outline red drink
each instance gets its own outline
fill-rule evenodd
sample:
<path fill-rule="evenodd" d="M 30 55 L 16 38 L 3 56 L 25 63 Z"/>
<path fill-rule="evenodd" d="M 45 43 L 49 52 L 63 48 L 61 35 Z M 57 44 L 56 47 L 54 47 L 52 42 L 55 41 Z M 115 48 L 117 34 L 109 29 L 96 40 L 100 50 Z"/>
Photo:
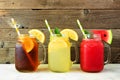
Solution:
<path fill-rule="evenodd" d="M 37 68 L 39 64 L 38 57 L 38 43 L 37 43 L 35 38 L 32 37 L 32 38 L 27 35 L 20 35 L 18 38 L 18 40 L 16 44 L 15 51 L 15 66 L 18 71 L 35 71 Z"/>
<path fill-rule="evenodd" d="M 81 68 L 83 71 L 92 72 L 98 72 L 102 70 L 103 70 L 104 64 L 104 46 L 101 40 L 96 38 L 97 39 L 83 39 L 81 44 L 80 45 L 80 60 Z"/>

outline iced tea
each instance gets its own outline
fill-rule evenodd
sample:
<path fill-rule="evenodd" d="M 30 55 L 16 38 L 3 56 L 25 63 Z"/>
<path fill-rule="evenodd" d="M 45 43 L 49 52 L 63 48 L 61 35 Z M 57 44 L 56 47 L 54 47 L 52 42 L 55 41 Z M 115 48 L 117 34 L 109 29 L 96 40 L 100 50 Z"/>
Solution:
<path fill-rule="evenodd" d="M 37 68 L 39 64 L 38 57 L 38 45 L 39 45 L 36 40 L 33 36 L 31 38 L 30 36 L 25 34 L 21 34 L 18 38 L 15 48 L 15 66 L 18 71 L 35 71 Z"/>

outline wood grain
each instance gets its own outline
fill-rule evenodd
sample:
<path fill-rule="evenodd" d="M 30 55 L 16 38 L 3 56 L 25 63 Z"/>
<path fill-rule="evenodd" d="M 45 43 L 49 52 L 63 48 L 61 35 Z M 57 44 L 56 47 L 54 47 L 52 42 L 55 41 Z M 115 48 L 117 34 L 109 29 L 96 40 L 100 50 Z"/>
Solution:
<path fill-rule="evenodd" d="M 77 25 L 76 21 L 78 18 L 81 22 L 84 28 L 89 29 L 120 29 L 120 21 L 119 23 L 120 19 L 120 10 L 0 10 L 0 25 L 1 23 L 0 27 L 1 29 L 4 28 L 10 28 L 14 26 L 11 24 L 11 20 L 9 20 L 13 17 L 17 22 L 17 23 L 21 25 L 21 28 L 26 29 L 33 28 L 37 28 L 46 29 L 46 26 L 44 20 L 47 19 L 51 27 L 51 28 L 55 28 L 56 26 L 62 28 L 69 28 L 78 29 L 78 25 Z"/>
<path fill-rule="evenodd" d="M 66 0 L 0 0 L 0 9 L 120 9 L 120 1 L 118 0 L 68 0 L 70 1 Z"/>
<path fill-rule="evenodd" d="M 114 63 L 120 63 L 120 47 L 115 47 L 117 48 L 112 48 L 111 51 L 112 51 L 111 58 L 111 62 Z"/>

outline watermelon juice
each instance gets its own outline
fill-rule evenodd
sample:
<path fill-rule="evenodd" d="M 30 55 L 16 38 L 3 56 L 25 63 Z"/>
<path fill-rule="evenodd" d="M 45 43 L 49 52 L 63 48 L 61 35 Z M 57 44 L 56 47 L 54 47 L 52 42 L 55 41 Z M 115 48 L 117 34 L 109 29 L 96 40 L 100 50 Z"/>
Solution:
<path fill-rule="evenodd" d="M 92 72 L 98 72 L 102 70 L 104 66 L 104 46 L 101 40 L 97 38 L 92 38 L 94 39 L 83 39 L 81 44 L 80 45 L 80 60 L 81 68 L 83 71 Z"/>

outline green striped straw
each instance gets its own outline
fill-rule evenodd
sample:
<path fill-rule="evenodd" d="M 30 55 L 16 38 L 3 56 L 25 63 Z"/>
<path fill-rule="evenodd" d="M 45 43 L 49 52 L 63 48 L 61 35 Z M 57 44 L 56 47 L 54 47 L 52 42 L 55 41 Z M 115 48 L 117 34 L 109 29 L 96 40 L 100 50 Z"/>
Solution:
<path fill-rule="evenodd" d="M 45 18 L 45 23 L 49 31 L 51 36 L 53 36 L 52 30 L 51 30 L 47 20 Z"/>
<path fill-rule="evenodd" d="M 87 36 L 86 36 L 81 24 L 80 23 L 80 22 L 77 18 L 77 23 L 85 39 L 87 39 Z"/>

